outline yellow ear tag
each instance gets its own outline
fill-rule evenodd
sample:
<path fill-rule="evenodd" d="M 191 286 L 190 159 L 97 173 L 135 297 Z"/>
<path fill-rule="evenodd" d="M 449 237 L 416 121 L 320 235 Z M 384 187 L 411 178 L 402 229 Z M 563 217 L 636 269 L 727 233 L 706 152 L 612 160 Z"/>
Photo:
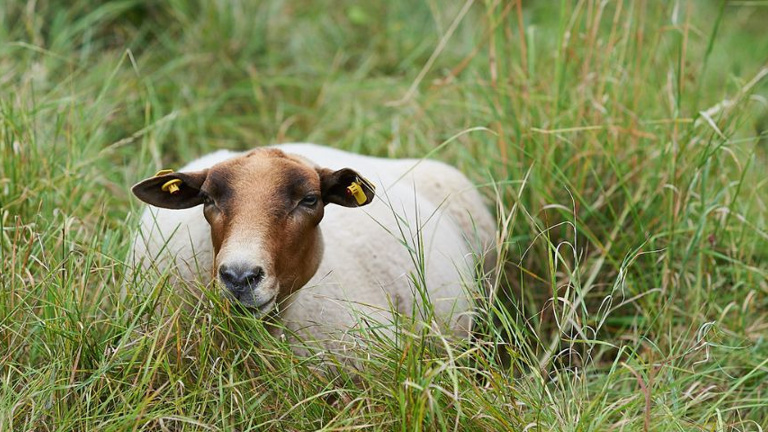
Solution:
<path fill-rule="evenodd" d="M 355 198 L 358 205 L 362 205 L 367 201 L 367 197 L 364 192 L 359 182 L 355 181 L 351 185 L 347 187 L 348 192 Z"/>
<path fill-rule="evenodd" d="M 169 193 L 170 194 L 175 194 L 179 192 L 179 187 L 183 182 L 179 179 L 172 179 L 165 183 L 161 186 L 161 190 Z M 170 174 L 174 172 L 171 168 L 158 171 L 155 175 L 155 177 Z"/>
<path fill-rule="evenodd" d="M 171 194 L 175 194 L 179 192 L 179 185 L 183 184 L 182 183 L 182 180 L 178 179 L 172 179 L 162 185 L 161 189 Z"/>

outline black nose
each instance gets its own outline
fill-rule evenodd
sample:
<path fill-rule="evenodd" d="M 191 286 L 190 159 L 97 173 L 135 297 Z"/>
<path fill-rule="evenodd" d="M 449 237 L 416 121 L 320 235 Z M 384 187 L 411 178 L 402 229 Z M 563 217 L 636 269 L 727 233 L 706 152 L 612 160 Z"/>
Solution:
<path fill-rule="evenodd" d="M 251 267 L 237 266 L 229 267 L 223 264 L 219 269 L 219 276 L 221 280 L 232 293 L 238 298 L 249 290 L 258 286 L 264 276 L 264 270 L 260 267 Z"/>

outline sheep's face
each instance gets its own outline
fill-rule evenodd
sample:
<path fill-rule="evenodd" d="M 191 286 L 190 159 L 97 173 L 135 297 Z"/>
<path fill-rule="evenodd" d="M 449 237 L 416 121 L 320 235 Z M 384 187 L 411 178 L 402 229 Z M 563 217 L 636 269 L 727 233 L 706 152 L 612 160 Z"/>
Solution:
<path fill-rule="evenodd" d="M 204 215 L 210 226 L 215 256 L 213 269 L 215 279 L 227 297 L 237 301 L 260 316 L 268 312 L 280 301 L 292 292 L 307 283 L 317 270 L 322 256 L 322 239 L 318 225 L 323 217 L 325 205 L 332 203 L 352 207 L 368 204 L 373 198 L 373 188 L 356 172 L 347 168 L 336 171 L 316 167 L 304 160 L 275 149 L 257 149 L 243 156 L 234 158 L 202 171 L 165 174 L 148 179 L 134 186 L 132 191 L 139 199 L 155 206 L 172 209 L 180 209 L 202 205 Z M 362 185 L 363 196 L 353 194 L 348 188 Z M 173 194 L 167 186 L 172 181 L 179 189 Z"/>

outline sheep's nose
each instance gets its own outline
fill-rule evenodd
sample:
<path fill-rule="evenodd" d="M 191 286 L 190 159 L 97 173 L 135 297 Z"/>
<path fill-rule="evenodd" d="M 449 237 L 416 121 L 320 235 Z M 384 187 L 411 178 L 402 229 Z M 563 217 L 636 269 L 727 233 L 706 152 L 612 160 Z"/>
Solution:
<path fill-rule="evenodd" d="M 264 270 L 260 267 L 250 267 L 234 266 L 230 267 L 223 264 L 219 269 L 219 276 L 221 280 L 232 293 L 238 299 L 249 290 L 257 287 L 264 277 Z"/>

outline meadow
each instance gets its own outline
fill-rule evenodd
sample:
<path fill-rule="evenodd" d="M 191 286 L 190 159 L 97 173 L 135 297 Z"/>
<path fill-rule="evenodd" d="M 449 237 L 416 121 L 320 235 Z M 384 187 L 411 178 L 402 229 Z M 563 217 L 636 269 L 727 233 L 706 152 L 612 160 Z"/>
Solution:
<path fill-rule="evenodd" d="M 762 1 L 485 1 L 135 0 L 4 0 L 0 9 L 0 430 L 319 430 L 442 431 L 550 430 L 759 431 L 768 428 L 768 3 Z M 448 347 L 427 332 L 403 331 L 398 342 L 373 339 L 356 376 L 319 374 L 312 359 L 294 357 L 285 342 L 271 337 L 258 320 L 232 312 L 208 291 L 208 300 L 187 309 L 165 274 L 130 278 L 126 257 L 142 206 L 130 193 L 130 186 L 161 168 L 175 168 L 215 148 L 242 149 L 282 142 L 313 142 L 377 156 L 435 158 L 456 165 L 476 183 L 498 219 L 498 291 L 481 309 L 477 340 Z M 118 295 L 123 283 L 136 293 L 123 302 Z"/>

